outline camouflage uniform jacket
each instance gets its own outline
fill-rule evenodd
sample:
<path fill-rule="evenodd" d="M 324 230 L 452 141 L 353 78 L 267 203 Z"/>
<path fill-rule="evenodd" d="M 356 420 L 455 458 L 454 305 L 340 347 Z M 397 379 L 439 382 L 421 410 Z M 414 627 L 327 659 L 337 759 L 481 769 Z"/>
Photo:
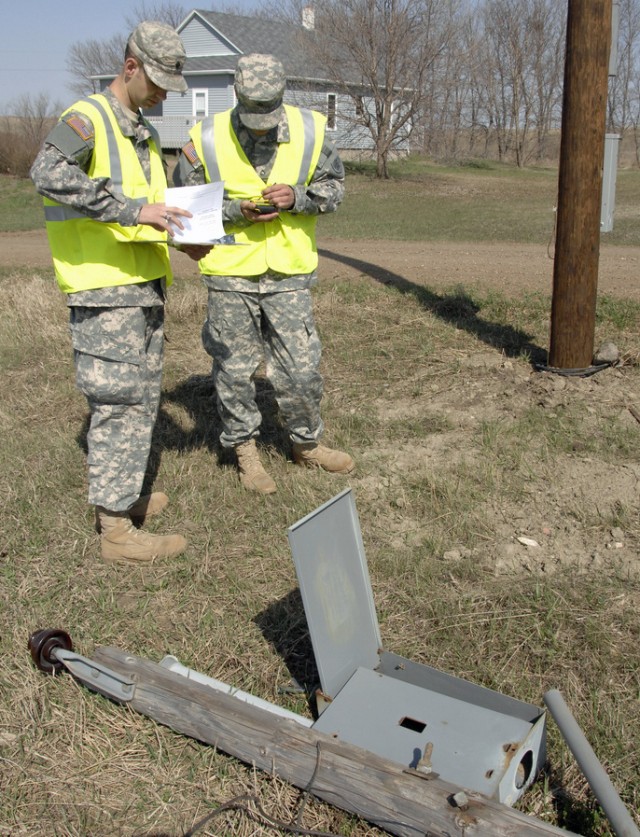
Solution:
<path fill-rule="evenodd" d="M 345 173 L 343 164 L 333 144 L 325 137 L 324 142 L 316 168 L 309 184 L 293 186 L 295 201 L 290 212 L 312 215 L 334 212 L 340 204 L 344 196 Z M 274 165 L 279 144 L 290 140 L 288 120 L 284 111 L 278 126 L 262 136 L 256 136 L 243 125 L 235 108 L 231 113 L 231 124 L 243 151 L 261 179 L 266 182 Z M 309 274 L 289 275 L 271 273 L 249 278 L 244 277 L 204 276 L 204 281 L 209 289 L 267 293 L 308 288 L 316 282 L 317 275 L 315 271 Z M 188 143 L 184 148 L 174 173 L 175 186 L 201 185 L 207 182 L 204 167 L 196 153 L 193 143 Z M 239 225 L 250 225 L 240 210 L 240 200 L 224 199 L 223 204 L 223 221 Z"/>
<path fill-rule="evenodd" d="M 74 111 L 72 107 L 58 122 L 50 132 L 31 169 L 31 177 L 39 194 L 74 208 L 97 221 L 128 226 L 136 225 L 141 205 L 116 191 L 108 178 L 90 178 L 87 173 L 94 149 L 94 135 L 93 126 L 85 114 Z M 107 307 L 162 306 L 164 298 L 163 282 L 157 280 L 150 283 L 142 278 L 139 284 L 102 288 L 67 295 L 67 305 L 72 306 Z M 130 137 L 146 178 L 150 179 L 150 154 L 148 141 L 151 133 L 141 113 L 135 114 L 125 110 L 111 90 L 107 89 L 104 94 L 116 118 L 118 125 L 124 136 Z M 86 127 L 86 131 L 77 132 L 78 119 Z"/>

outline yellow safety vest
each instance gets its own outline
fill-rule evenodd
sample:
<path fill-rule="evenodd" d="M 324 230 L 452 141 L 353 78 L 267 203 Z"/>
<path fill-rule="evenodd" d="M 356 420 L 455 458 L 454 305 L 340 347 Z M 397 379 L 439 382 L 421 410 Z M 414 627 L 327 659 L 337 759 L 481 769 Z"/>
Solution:
<path fill-rule="evenodd" d="M 167 244 L 157 241 L 166 236 L 147 225 L 129 226 L 96 221 L 69 206 L 44 198 L 46 227 L 59 287 L 66 293 L 149 281 L 165 276 L 169 285 L 172 277 Z M 91 178 L 110 177 L 115 190 L 142 203 L 162 201 L 167 184 L 156 134 L 149 140 L 151 173 L 151 185 L 147 181 L 130 138 L 123 135 L 107 99 L 102 95 L 96 94 L 74 104 L 69 110 L 78 111 L 91 119 L 95 133 L 95 145 L 88 173 Z"/>
<path fill-rule="evenodd" d="M 225 181 L 225 198 L 255 200 L 266 186 L 281 183 L 292 185 L 306 185 L 310 182 L 318 162 L 323 143 L 326 119 L 315 111 L 285 105 L 291 141 L 279 144 L 275 163 L 267 181 L 261 179 L 245 155 L 231 126 L 230 110 L 207 118 L 193 128 L 190 134 L 205 171 L 208 182 Z M 222 276 L 257 276 L 269 271 L 291 275 L 311 273 L 317 267 L 318 261 L 315 234 L 317 216 L 301 215 L 281 211 L 281 216 L 273 221 L 245 226 L 225 224 L 225 233 L 234 235 L 239 246 L 214 247 L 199 263 L 202 274 Z"/>

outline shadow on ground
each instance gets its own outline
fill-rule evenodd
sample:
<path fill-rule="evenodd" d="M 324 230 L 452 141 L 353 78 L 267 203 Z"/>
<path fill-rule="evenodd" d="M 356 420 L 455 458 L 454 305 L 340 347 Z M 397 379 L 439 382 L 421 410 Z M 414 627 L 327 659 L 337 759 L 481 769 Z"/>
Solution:
<path fill-rule="evenodd" d="M 319 683 L 319 677 L 301 596 L 299 589 L 295 589 L 279 600 L 274 602 L 254 617 L 254 622 L 270 645 L 283 660 L 292 678 L 304 691 L 308 696 L 312 695 Z"/>
<path fill-rule="evenodd" d="M 202 449 L 215 456 L 218 466 L 235 464 L 235 457 L 232 452 L 221 447 L 219 437 L 222 429 L 216 406 L 214 384 L 210 375 L 193 375 L 169 390 L 163 390 L 159 413 L 153 433 L 151 451 L 143 487 L 142 494 L 150 493 L 159 472 L 164 450 L 174 450 L 185 452 Z M 277 405 L 272 387 L 266 378 L 259 376 L 256 380 L 256 401 L 263 417 L 258 445 L 272 447 L 279 451 L 283 457 L 290 457 L 291 445 L 287 435 L 280 423 Z M 76 438 L 78 446 L 87 456 L 87 436 L 91 416 L 87 412 Z M 174 419 L 166 408 L 169 404 L 175 404 L 184 410 L 188 417 L 190 425 L 188 429 Z"/>
<path fill-rule="evenodd" d="M 382 284 L 392 286 L 402 293 L 413 296 L 424 308 L 439 318 L 469 333 L 510 357 L 529 355 L 532 364 L 546 364 L 547 351 L 532 342 L 532 335 L 507 325 L 490 322 L 478 316 L 479 306 L 464 291 L 440 295 L 426 287 L 413 282 L 374 263 L 326 250 L 319 249 L 320 255 L 349 266 Z"/>

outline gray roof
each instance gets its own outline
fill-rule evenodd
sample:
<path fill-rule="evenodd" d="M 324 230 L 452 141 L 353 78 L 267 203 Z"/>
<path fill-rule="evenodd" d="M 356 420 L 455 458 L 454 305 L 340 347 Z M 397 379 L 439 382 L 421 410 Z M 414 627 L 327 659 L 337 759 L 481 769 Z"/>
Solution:
<path fill-rule="evenodd" d="M 335 83 L 334 73 L 318 62 L 310 48 L 310 44 L 316 36 L 315 32 L 298 25 L 272 19 L 193 9 L 178 28 L 178 32 L 196 16 L 213 29 L 221 40 L 230 44 L 230 50 L 238 50 L 227 55 L 218 55 L 187 57 L 183 71 L 183 75 L 229 74 L 233 76 L 239 58 L 250 53 L 271 53 L 282 61 L 288 81 L 305 81 L 331 85 Z M 117 74 L 113 71 L 94 74 L 93 79 L 112 79 Z M 353 84 L 358 85 L 358 78 L 352 77 Z"/>
<path fill-rule="evenodd" d="M 237 55 L 188 58 L 185 67 L 186 73 L 195 72 L 234 70 L 238 57 L 243 54 L 256 53 L 270 53 L 279 58 L 283 64 L 288 79 L 309 79 L 330 81 L 330 73 L 323 67 L 314 61 L 305 45 L 316 36 L 314 32 L 306 29 L 302 26 L 260 17 L 253 17 L 195 9 L 188 17 L 197 14 L 223 38 L 239 51 Z"/>

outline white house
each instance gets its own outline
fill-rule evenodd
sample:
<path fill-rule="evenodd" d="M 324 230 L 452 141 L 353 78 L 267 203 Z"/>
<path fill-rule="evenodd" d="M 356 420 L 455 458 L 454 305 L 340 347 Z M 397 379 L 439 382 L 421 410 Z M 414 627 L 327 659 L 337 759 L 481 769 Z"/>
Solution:
<path fill-rule="evenodd" d="M 314 37 L 313 10 L 306 8 L 299 26 L 262 18 L 200 10 L 192 10 L 177 28 L 185 46 L 187 57 L 183 74 L 189 86 L 185 94 L 169 92 L 165 102 L 144 113 L 158 130 L 164 150 L 179 149 L 187 142 L 190 128 L 204 117 L 233 107 L 236 103 L 233 85 L 236 64 L 239 57 L 251 53 L 271 53 L 282 61 L 287 77 L 286 103 L 315 109 L 327 116 L 327 132 L 340 151 L 365 152 L 374 146 L 369 132 L 357 123 L 357 109 L 366 105 L 366 90 L 354 82 L 352 97 L 338 92 L 327 68 L 315 64 L 308 42 Z M 113 78 L 113 73 L 97 76 L 102 90 Z"/>

